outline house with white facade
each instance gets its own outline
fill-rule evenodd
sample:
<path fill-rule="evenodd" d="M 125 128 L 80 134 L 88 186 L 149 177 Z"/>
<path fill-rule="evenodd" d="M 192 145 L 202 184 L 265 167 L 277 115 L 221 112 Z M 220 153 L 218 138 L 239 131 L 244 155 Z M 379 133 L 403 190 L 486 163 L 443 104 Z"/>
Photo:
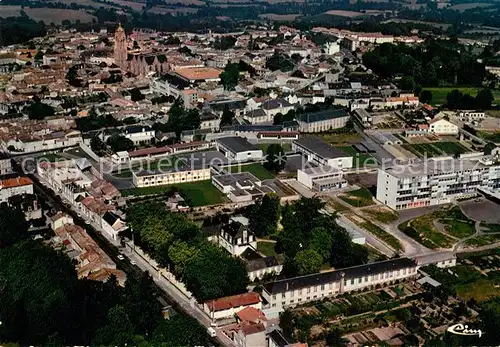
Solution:
<path fill-rule="evenodd" d="M 9 198 L 19 195 L 23 195 L 28 194 L 33 195 L 33 183 L 31 179 L 27 177 L 15 177 L 17 178 L 12 178 L 0 180 L 0 202 L 7 202 Z"/>
<path fill-rule="evenodd" d="M 458 116 L 461 121 L 469 122 L 478 121 L 484 120 L 486 116 L 485 112 L 481 111 L 465 110 L 458 112 Z"/>
<path fill-rule="evenodd" d="M 458 126 L 444 119 L 438 119 L 436 118 L 428 122 L 429 126 L 429 133 L 433 133 L 439 135 L 457 135 L 459 131 L 459 130 Z"/>
<path fill-rule="evenodd" d="M 192 182 L 198 181 L 209 180 L 211 176 L 211 172 L 210 168 L 201 167 L 197 168 L 185 167 L 179 167 L 166 170 L 144 170 L 137 172 L 133 172 L 132 180 L 134 185 L 137 187 L 146 187 L 173 184 Z"/>
<path fill-rule="evenodd" d="M 131 140 L 136 145 L 140 145 L 144 144 L 151 143 L 152 139 L 155 138 L 155 130 L 148 126 L 135 125 L 127 127 L 123 130 L 123 135 L 127 138 Z"/>
<path fill-rule="evenodd" d="M 104 213 L 102 217 L 102 227 L 103 231 L 107 234 L 108 238 L 112 238 L 114 240 L 118 240 L 119 233 L 127 229 L 126 223 L 117 215 L 113 211 L 109 211 Z"/>
<path fill-rule="evenodd" d="M 240 255 L 249 247 L 256 249 L 257 247 L 257 242 L 255 234 L 248 229 L 248 219 L 241 217 L 232 217 L 227 224 L 221 226 L 220 231 L 216 239 L 217 244 L 225 249 L 233 255 Z"/>
<path fill-rule="evenodd" d="M 349 169 L 353 167 L 353 157 L 338 149 L 333 147 L 329 144 L 317 137 L 310 136 L 306 136 L 292 142 L 292 149 L 293 151 L 302 153 L 307 159 L 307 161 L 314 163 L 320 166 L 328 166 L 337 169 Z"/>
<path fill-rule="evenodd" d="M 240 311 L 247 307 L 252 307 L 259 310 L 262 308 L 262 304 L 260 295 L 256 292 L 249 292 L 242 294 L 220 298 L 213 300 L 206 301 L 203 305 L 204 311 L 214 320 L 227 318 L 232 317 Z"/>

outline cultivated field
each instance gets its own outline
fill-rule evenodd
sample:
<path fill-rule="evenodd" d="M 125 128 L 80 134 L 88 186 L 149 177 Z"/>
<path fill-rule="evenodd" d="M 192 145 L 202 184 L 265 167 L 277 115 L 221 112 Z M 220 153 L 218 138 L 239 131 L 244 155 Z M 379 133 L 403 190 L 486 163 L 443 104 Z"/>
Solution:
<path fill-rule="evenodd" d="M 194 13 L 198 12 L 198 8 L 179 7 L 171 8 L 160 6 L 155 6 L 148 10 L 147 12 L 159 14 L 168 14 L 166 13 L 173 14 L 181 13 L 183 14 Z"/>
<path fill-rule="evenodd" d="M 367 14 L 360 12 L 353 11 L 337 10 L 332 10 L 325 12 L 325 13 L 329 15 L 333 15 L 337 16 L 354 18 L 357 17 L 364 16 Z"/>
<path fill-rule="evenodd" d="M 97 2 L 90 0 L 51 0 L 48 2 L 69 4 L 74 3 L 78 5 L 86 6 L 90 6 L 96 8 L 102 8 L 100 7 L 107 8 L 120 8 L 118 7 L 107 4 Z"/>
<path fill-rule="evenodd" d="M 271 20 L 282 21 L 289 21 L 296 20 L 294 19 L 301 15 L 299 14 L 291 14 L 283 15 L 271 13 L 265 13 L 267 14 L 262 14 L 258 16 L 261 18 L 263 18 Z"/>
<path fill-rule="evenodd" d="M 462 4 L 457 4 L 450 7 L 451 9 L 460 11 L 461 12 L 462 12 L 469 9 L 478 8 L 483 8 L 488 7 L 494 5 L 491 3 L 464 3 Z"/>
<path fill-rule="evenodd" d="M 83 11 L 66 9 L 38 8 L 25 8 L 24 10 L 29 17 L 34 20 L 38 21 L 42 21 L 48 24 L 51 23 L 60 24 L 62 21 L 67 19 L 73 21 L 79 20 L 82 22 L 91 22 L 95 17 Z M 0 6 L 0 17 L 5 18 L 20 15 L 21 7 L 19 6 Z"/>
<path fill-rule="evenodd" d="M 109 0 L 116 4 L 120 6 L 127 6 L 137 11 L 141 11 L 144 8 L 145 4 L 143 3 L 129 1 L 123 0 Z"/>

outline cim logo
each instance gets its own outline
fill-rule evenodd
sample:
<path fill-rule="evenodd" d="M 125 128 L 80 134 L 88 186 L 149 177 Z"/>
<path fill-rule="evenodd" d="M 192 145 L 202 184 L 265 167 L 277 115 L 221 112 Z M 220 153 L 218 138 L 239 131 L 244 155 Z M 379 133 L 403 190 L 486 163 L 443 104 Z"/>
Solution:
<path fill-rule="evenodd" d="M 468 325 L 459 324 L 455 324 L 447 328 L 447 331 L 453 334 L 467 336 L 478 336 L 479 338 L 483 335 L 486 335 L 481 330 L 477 329 L 469 329 Z"/>

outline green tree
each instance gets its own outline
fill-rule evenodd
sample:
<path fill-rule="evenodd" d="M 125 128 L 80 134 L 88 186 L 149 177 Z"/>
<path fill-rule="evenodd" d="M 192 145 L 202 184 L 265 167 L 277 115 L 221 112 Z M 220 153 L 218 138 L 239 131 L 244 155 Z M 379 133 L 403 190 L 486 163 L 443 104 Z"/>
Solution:
<path fill-rule="evenodd" d="M 3 248 L 11 246 L 16 243 L 29 237 L 28 230 L 27 232 L 29 226 L 25 219 L 24 213 L 17 207 L 13 208 L 8 206 L 5 202 L 0 205 L 0 248 Z"/>
<path fill-rule="evenodd" d="M 37 61 L 42 61 L 43 59 L 44 54 L 43 51 L 39 50 L 38 50 L 34 57 L 34 60 Z"/>
<path fill-rule="evenodd" d="M 309 246 L 310 249 L 314 250 L 320 254 L 324 260 L 330 259 L 331 254 L 333 245 L 333 237 L 332 232 L 322 227 L 317 227 L 312 230 Z"/>
<path fill-rule="evenodd" d="M 335 327 L 328 331 L 325 337 L 325 340 L 326 344 L 330 347 L 341 347 L 345 346 L 347 341 L 346 340 L 342 338 L 342 333 L 339 329 Z"/>
<path fill-rule="evenodd" d="M 277 229 L 277 224 L 280 217 L 280 198 L 275 194 L 266 194 L 261 201 L 256 202 L 253 206 L 250 207 L 249 216 L 249 227 L 252 232 L 254 232 L 257 237 L 264 237 L 275 233 Z"/>
<path fill-rule="evenodd" d="M 90 146 L 93 152 L 100 156 L 102 156 L 106 153 L 107 147 L 105 143 L 96 135 L 94 135 L 91 139 Z"/>
<path fill-rule="evenodd" d="M 294 259 L 296 270 L 297 268 L 297 275 L 300 276 L 319 272 L 320 268 L 323 263 L 323 259 L 321 255 L 316 251 L 312 249 L 308 249 L 306 250 L 298 252 Z"/>
<path fill-rule="evenodd" d="M 152 339 L 152 344 L 159 346 L 203 346 L 210 345 L 210 342 L 206 332 L 206 328 L 200 324 L 196 319 L 188 316 L 178 314 L 167 320 L 162 321 L 154 332 Z"/>
<path fill-rule="evenodd" d="M 188 244 L 187 242 L 181 241 L 175 241 L 168 249 L 168 255 L 171 261 L 174 265 L 174 270 L 175 274 L 180 276 L 182 279 L 184 272 L 184 268 L 188 262 L 197 256 L 198 251 L 196 247 Z"/>
<path fill-rule="evenodd" d="M 282 113 L 277 113 L 273 118 L 273 125 L 278 125 L 283 123 L 283 117 L 284 117 Z"/>
<path fill-rule="evenodd" d="M 106 325 L 99 329 L 93 343 L 97 345 L 104 345 L 111 346 L 109 345 L 122 346 L 133 343 L 134 337 L 134 327 L 130 320 L 124 307 L 117 305 L 109 310 L 107 317 L 108 321 Z"/>
<path fill-rule="evenodd" d="M 234 89 L 237 85 L 239 80 L 239 64 L 237 63 L 228 63 L 225 67 L 223 72 L 221 73 L 220 77 L 222 85 L 223 85 L 225 90 L 229 91 L 234 90 Z"/>
<path fill-rule="evenodd" d="M 489 142 L 485 145 L 484 150 L 484 154 L 486 155 L 490 155 L 495 148 L 497 148 L 497 146 L 496 144 L 492 142 Z"/>
<path fill-rule="evenodd" d="M 407 91 L 414 91 L 416 87 L 416 83 L 414 77 L 412 76 L 404 76 L 399 83 L 400 84 L 400 88 Z"/>
<path fill-rule="evenodd" d="M 144 99 L 145 97 L 138 88 L 134 88 L 130 90 L 130 92 L 131 100 L 135 102 L 139 101 Z"/>
<path fill-rule="evenodd" d="M 476 108 L 484 110 L 491 109 L 494 98 L 491 90 L 489 89 L 483 89 L 478 92 L 478 93 L 475 98 L 476 104 Z"/>
<path fill-rule="evenodd" d="M 422 90 L 419 97 L 419 101 L 425 104 L 429 104 L 432 100 L 433 96 L 431 91 L 429 90 L 424 90 L 426 89 Z"/>
<path fill-rule="evenodd" d="M 223 110 L 223 111 L 221 118 L 220 125 L 221 129 L 222 127 L 227 125 L 231 125 L 233 120 L 235 116 L 235 113 L 229 109 L 230 108 L 226 105 Z"/>
<path fill-rule="evenodd" d="M 281 172 L 284 168 L 286 163 L 286 157 L 285 152 L 283 148 L 280 144 L 271 144 L 266 151 L 266 161 L 263 166 L 268 170 L 277 173 Z"/>
<path fill-rule="evenodd" d="M 117 133 L 112 135 L 107 139 L 107 143 L 115 153 L 121 151 L 130 151 L 134 149 L 135 147 L 133 141 L 120 134 Z"/>
<path fill-rule="evenodd" d="M 456 89 L 455 89 L 448 93 L 446 98 L 447 100 L 447 104 L 448 108 L 453 109 L 458 109 L 460 105 L 464 96 L 463 93 Z"/>
<path fill-rule="evenodd" d="M 201 302 L 226 296 L 234 295 L 243 293 L 247 291 L 246 287 L 249 282 L 246 267 L 241 259 L 233 257 L 226 251 L 214 245 L 205 243 L 201 245 L 197 256 L 190 260 L 184 268 L 184 273 L 183 280 L 188 290 L 191 291 L 196 299 Z"/>
<path fill-rule="evenodd" d="M 27 107 L 27 111 L 29 119 L 36 120 L 42 120 L 55 114 L 54 108 L 47 104 L 43 103 L 38 100 L 34 102 Z"/>

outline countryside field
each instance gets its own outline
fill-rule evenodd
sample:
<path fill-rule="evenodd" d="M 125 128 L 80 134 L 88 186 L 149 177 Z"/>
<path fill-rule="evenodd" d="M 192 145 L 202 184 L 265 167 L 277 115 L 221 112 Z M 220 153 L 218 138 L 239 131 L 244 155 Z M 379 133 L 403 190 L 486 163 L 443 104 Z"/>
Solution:
<path fill-rule="evenodd" d="M 451 91 L 456 89 L 465 94 L 469 94 L 474 97 L 476 96 L 480 88 L 463 87 L 430 87 L 428 88 L 426 87 L 422 90 L 428 90 L 432 92 L 432 98 L 431 105 L 441 105 L 446 103 L 446 97 Z M 492 90 L 494 98 L 494 104 L 500 104 L 500 90 Z"/>
<path fill-rule="evenodd" d="M 44 8 L 29 8 L 25 7 L 24 11 L 30 18 L 36 21 L 42 21 L 47 24 L 51 23 L 60 24 L 63 20 L 67 19 L 73 22 L 79 20 L 82 22 L 91 22 L 95 17 L 83 11 L 77 10 L 64 9 Z M 4 18 L 20 16 L 21 6 L 12 6 L 0 6 L 0 17 Z"/>

